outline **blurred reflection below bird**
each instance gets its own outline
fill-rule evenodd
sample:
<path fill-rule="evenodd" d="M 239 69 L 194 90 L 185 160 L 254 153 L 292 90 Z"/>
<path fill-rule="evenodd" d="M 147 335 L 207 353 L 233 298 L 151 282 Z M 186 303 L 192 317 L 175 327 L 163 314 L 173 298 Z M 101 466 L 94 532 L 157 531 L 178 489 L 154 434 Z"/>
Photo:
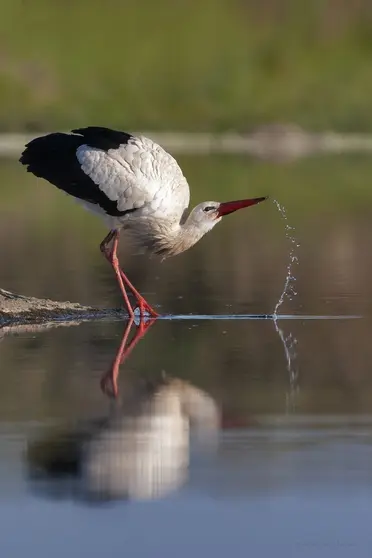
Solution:
<path fill-rule="evenodd" d="M 215 402 L 207 393 L 180 379 L 163 377 L 155 386 L 143 387 L 130 397 L 124 405 L 115 398 L 111 412 L 107 418 L 93 420 L 64 431 L 56 431 L 38 441 L 29 444 L 26 460 L 30 480 L 38 481 L 37 487 L 49 493 L 71 496 L 91 500 L 135 499 L 147 500 L 166 496 L 182 486 L 188 478 L 191 434 L 196 435 L 197 447 L 204 451 L 208 448 L 213 449 L 217 447 L 220 419 L 219 409 Z M 54 481 L 46 484 L 41 481 Z"/>

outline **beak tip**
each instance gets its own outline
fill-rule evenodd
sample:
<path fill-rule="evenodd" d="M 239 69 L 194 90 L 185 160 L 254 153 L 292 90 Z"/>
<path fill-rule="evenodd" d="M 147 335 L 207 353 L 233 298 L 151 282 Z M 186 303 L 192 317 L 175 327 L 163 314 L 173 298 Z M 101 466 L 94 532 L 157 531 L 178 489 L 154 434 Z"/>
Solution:
<path fill-rule="evenodd" d="M 257 204 L 267 200 L 269 199 L 269 196 L 262 196 L 264 197 L 256 198 L 256 202 Z"/>
<path fill-rule="evenodd" d="M 227 215 L 237 210 L 257 204 L 268 199 L 269 196 L 265 196 L 263 197 L 253 198 L 220 203 L 218 215 L 220 217 Z"/>

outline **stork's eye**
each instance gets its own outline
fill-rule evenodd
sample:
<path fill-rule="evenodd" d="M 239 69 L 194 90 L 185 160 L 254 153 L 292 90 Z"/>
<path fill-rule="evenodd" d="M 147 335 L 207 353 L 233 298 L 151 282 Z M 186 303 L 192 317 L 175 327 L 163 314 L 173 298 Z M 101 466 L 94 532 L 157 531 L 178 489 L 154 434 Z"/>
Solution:
<path fill-rule="evenodd" d="M 203 209 L 204 212 L 208 212 L 214 210 L 215 210 L 215 206 L 208 206 Z"/>

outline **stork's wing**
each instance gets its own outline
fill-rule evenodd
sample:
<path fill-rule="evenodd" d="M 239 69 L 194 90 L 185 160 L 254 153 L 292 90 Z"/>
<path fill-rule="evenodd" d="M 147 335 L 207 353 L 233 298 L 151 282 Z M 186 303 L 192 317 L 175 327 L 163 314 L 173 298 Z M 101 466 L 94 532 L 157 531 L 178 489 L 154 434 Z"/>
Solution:
<path fill-rule="evenodd" d="M 107 143 L 106 150 L 94 145 L 92 140 L 94 127 L 72 131 L 85 137 L 87 142 L 81 145 L 77 150 L 76 154 L 82 170 L 99 188 L 111 201 L 117 201 L 117 208 L 120 212 L 138 209 L 143 216 L 149 215 L 164 219 L 180 219 L 184 211 L 188 207 L 190 195 L 188 183 L 175 159 L 161 147 L 146 137 L 134 137 L 126 134 L 121 143 L 116 142 L 116 146 L 112 147 Z M 106 130 L 116 134 L 125 133 Z"/>

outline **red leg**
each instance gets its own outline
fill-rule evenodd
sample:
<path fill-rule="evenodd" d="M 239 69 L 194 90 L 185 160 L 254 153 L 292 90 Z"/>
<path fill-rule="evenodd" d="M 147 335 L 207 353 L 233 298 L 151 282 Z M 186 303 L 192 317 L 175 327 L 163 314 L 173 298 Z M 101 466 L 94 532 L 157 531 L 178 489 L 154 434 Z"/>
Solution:
<path fill-rule="evenodd" d="M 102 391 L 109 396 L 117 398 L 118 392 L 117 380 L 119 375 L 119 366 L 127 359 L 137 343 L 146 333 L 149 328 L 155 321 L 155 319 L 151 319 L 145 323 L 141 322 L 138 328 L 136 328 L 136 332 L 130 343 L 126 346 L 131 328 L 134 322 L 133 318 L 131 318 L 128 323 L 125 329 L 118 351 L 110 368 L 103 376 L 100 383 Z"/>
<path fill-rule="evenodd" d="M 134 318 L 134 314 L 133 309 L 130 303 L 124 284 L 116 252 L 117 250 L 119 231 L 113 230 L 107 235 L 100 245 L 100 249 L 111 264 L 113 268 L 117 278 L 118 283 L 124 299 L 127 309 L 130 318 Z M 109 250 L 108 245 L 113 238 L 114 240 L 113 246 L 112 250 Z"/>
<path fill-rule="evenodd" d="M 100 246 L 101 250 L 110 262 L 114 269 L 118 279 L 119 285 L 124 297 L 130 317 L 134 317 L 133 309 L 129 302 L 124 284 L 126 284 L 136 299 L 140 310 L 140 315 L 141 321 L 145 316 L 145 312 L 148 312 L 154 318 L 158 317 L 158 313 L 154 311 L 144 298 L 140 294 L 129 280 L 125 274 L 120 268 L 117 256 L 117 251 L 120 231 L 113 230 L 105 237 Z M 108 245 L 112 239 L 113 241 L 112 249 L 109 250 Z"/>
<path fill-rule="evenodd" d="M 160 315 L 153 309 L 136 289 L 122 271 L 121 271 L 123 279 L 124 279 L 127 286 L 130 289 L 137 301 L 140 312 L 141 318 L 146 317 L 145 312 L 149 313 L 151 317 L 155 318 Z"/>

